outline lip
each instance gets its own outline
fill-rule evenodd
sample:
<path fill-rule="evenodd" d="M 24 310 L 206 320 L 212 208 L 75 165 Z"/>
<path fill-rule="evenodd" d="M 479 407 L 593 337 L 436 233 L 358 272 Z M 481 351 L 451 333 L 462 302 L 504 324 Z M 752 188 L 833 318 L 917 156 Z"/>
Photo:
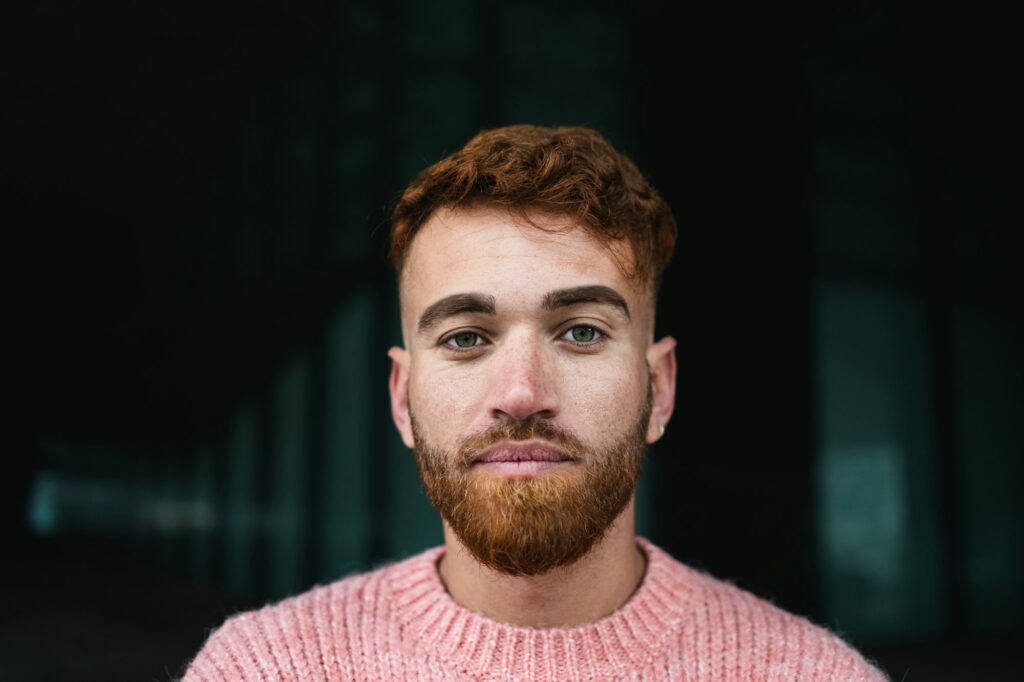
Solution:
<path fill-rule="evenodd" d="M 537 441 L 515 442 L 504 441 L 488 448 L 475 460 L 473 464 L 518 463 L 534 462 L 547 464 L 572 461 L 573 459 L 557 448 L 549 444 Z"/>

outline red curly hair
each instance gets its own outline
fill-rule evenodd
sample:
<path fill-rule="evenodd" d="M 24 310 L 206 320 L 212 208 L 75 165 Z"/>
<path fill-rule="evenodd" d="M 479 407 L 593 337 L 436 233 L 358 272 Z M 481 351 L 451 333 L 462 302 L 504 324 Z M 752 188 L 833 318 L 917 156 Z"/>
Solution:
<path fill-rule="evenodd" d="M 417 232 L 438 208 L 454 209 L 482 204 L 506 208 L 537 228 L 546 229 L 530 219 L 528 210 L 569 216 L 599 242 L 609 246 L 624 239 L 632 249 L 632 263 L 619 262 L 626 277 L 655 290 L 671 258 L 678 231 L 671 209 L 628 158 L 618 152 L 596 131 L 582 127 L 544 127 L 529 125 L 514 125 L 480 132 L 460 150 L 420 172 L 404 192 L 393 211 L 390 258 L 400 277 L 410 246 Z"/>

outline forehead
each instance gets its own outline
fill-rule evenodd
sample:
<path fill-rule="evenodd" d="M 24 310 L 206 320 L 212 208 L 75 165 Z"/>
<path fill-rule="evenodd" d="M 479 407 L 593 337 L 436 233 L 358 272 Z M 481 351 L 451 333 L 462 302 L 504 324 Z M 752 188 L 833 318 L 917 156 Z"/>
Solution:
<path fill-rule="evenodd" d="M 414 314 L 437 299 L 451 294 L 476 292 L 494 295 L 500 305 L 531 305 L 553 290 L 589 284 L 610 286 L 624 296 L 634 309 L 643 296 L 621 271 L 618 260 L 631 258 L 628 244 L 621 242 L 610 247 L 596 240 L 566 216 L 531 214 L 530 219 L 546 229 L 540 229 L 503 210 L 487 207 L 438 211 L 423 225 L 414 238 L 404 267 L 401 286 L 403 317 L 408 313 Z"/>

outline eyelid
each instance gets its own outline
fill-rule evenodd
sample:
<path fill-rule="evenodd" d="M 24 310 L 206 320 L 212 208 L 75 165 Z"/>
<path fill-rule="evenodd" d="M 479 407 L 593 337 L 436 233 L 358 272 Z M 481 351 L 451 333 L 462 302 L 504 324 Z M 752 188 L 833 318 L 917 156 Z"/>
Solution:
<path fill-rule="evenodd" d="M 575 346 L 584 348 L 597 346 L 605 342 L 609 337 L 606 331 L 600 326 L 596 324 L 588 322 L 576 322 L 564 329 L 558 338 L 563 339 Z M 574 328 L 587 327 L 592 329 L 596 332 L 598 336 L 595 340 L 588 342 L 579 342 L 565 337 L 569 335 Z"/>
<path fill-rule="evenodd" d="M 465 328 L 455 330 L 442 336 L 438 343 L 440 347 L 454 352 L 461 353 L 469 352 L 479 348 L 487 344 L 487 339 L 483 333 L 474 329 Z M 451 345 L 447 343 L 459 335 L 469 333 L 476 335 L 484 343 L 476 343 L 472 346 L 463 348 Z"/>
<path fill-rule="evenodd" d="M 557 340 L 564 340 L 576 347 L 584 348 L 600 346 L 610 338 L 608 332 L 601 325 L 591 322 L 574 321 L 563 329 L 557 336 Z M 476 329 L 468 328 L 454 330 L 442 336 L 437 343 L 439 347 L 458 353 L 464 353 L 473 351 L 487 345 L 489 341 L 484 333 Z M 588 342 L 581 342 L 566 338 L 572 330 L 579 327 L 585 327 L 593 329 L 598 336 L 595 340 Z M 467 333 L 476 335 L 481 342 L 465 348 L 449 344 L 456 336 Z"/>

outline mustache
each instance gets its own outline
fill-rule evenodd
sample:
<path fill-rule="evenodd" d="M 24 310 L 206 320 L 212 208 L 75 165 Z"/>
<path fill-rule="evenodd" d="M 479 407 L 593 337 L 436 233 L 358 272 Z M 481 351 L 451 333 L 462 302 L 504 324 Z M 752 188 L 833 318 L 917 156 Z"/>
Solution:
<path fill-rule="evenodd" d="M 494 425 L 479 433 L 467 437 L 459 446 L 459 461 L 466 466 L 471 465 L 477 458 L 480 452 L 501 441 L 519 441 L 536 440 L 545 441 L 556 448 L 571 460 L 579 460 L 585 455 L 586 449 L 582 441 L 570 431 L 542 418 L 528 418 L 524 420 L 508 420 Z"/>

